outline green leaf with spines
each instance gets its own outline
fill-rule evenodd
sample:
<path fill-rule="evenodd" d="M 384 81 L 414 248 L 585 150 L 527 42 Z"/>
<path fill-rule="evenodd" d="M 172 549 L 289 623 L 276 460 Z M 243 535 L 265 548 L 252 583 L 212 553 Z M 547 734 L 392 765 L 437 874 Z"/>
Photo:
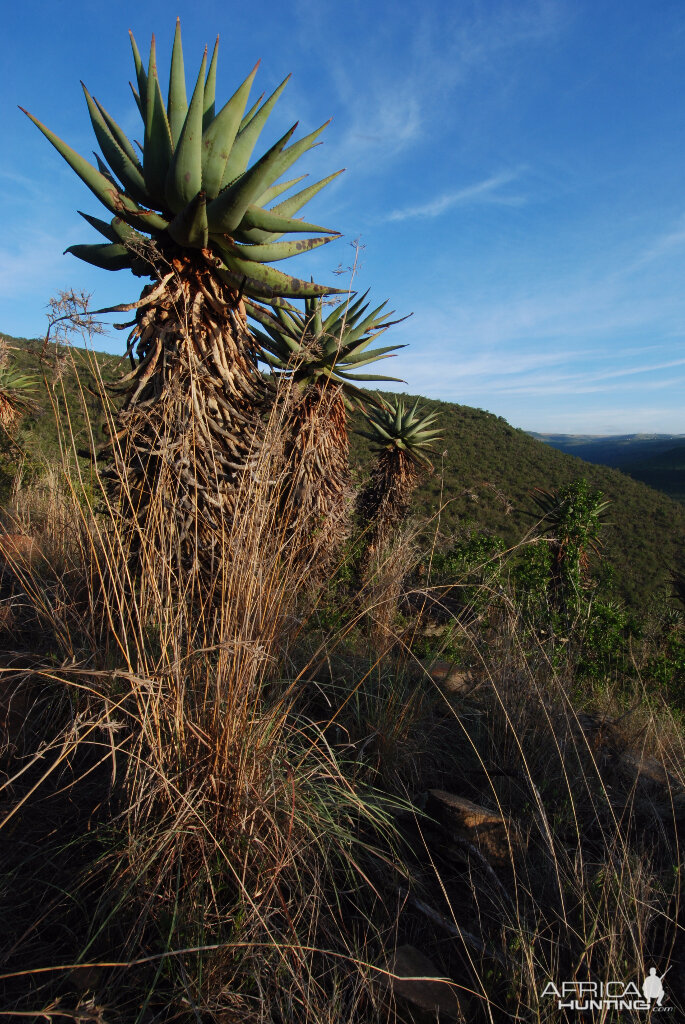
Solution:
<path fill-rule="evenodd" d="M 331 376 L 343 378 L 343 380 L 356 381 L 363 381 L 367 382 L 374 381 L 388 381 L 406 383 L 403 379 L 376 374 L 353 374 L 340 370 L 336 367 L 335 371 L 331 371 Z"/>
<path fill-rule="evenodd" d="M 234 143 L 240 122 L 259 63 L 257 62 L 249 75 L 215 118 L 205 127 L 202 138 L 202 176 L 203 186 L 210 201 L 216 198 L 221 188 L 227 161 Z"/>
<path fill-rule="evenodd" d="M 244 234 L 250 233 L 247 229 L 255 228 L 265 232 L 265 237 L 271 237 L 274 231 L 280 235 L 288 233 L 309 233 L 316 232 L 334 235 L 339 235 L 337 231 L 298 219 L 286 218 L 276 215 L 272 211 L 261 209 L 256 205 L 250 204 L 242 217 L 239 230 Z"/>
<path fill-rule="evenodd" d="M 239 226 L 250 204 L 269 182 L 281 175 L 275 172 L 276 163 L 288 141 L 296 129 L 297 123 L 262 156 L 258 162 L 230 186 L 224 189 L 208 208 L 208 216 L 211 232 L 216 234 L 231 233 Z"/>
<path fill-rule="evenodd" d="M 286 200 L 274 207 L 269 212 L 273 215 L 286 218 L 290 218 L 312 199 L 320 191 L 327 185 L 344 172 L 344 168 L 330 174 L 326 177 L 302 190 Z"/>
<path fill-rule="evenodd" d="M 244 173 L 247 168 L 250 158 L 259 136 L 274 106 L 291 77 L 289 74 L 258 110 L 240 129 L 231 150 L 224 172 L 222 187 L 224 187 Z"/>
<path fill-rule="evenodd" d="M 195 87 L 169 167 L 166 179 L 165 193 L 168 205 L 174 213 L 180 212 L 188 203 L 192 202 L 202 188 L 202 122 L 207 51 L 205 49 Z"/>
<path fill-rule="evenodd" d="M 292 308 L 288 297 L 298 298 L 297 295 L 289 296 L 283 292 L 277 292 L 273 289 L 266 286 L 261 282 L 251 280 L 242 272 L 233 270 L 225 266 L 216 270 L 219 278 L 242 295 L 262 301 L 268 301 L 269 305 L 275 308 L 283 308 L 288 309 Z"/>
<path fill-rule="evenodd" d="M 313 132 L 286 148 L 285 144 L 293 134 L 297 124 L 292 127 L 272 148 L 231 186 L 225 189 L 210 206 L 208 214 L 211 231 L 215 233 L 231 233 L 240 225 L 250 206 L 267 185 L 281 176 L 300 156 L 314 145 L 314 141 L 329 123 L 328 121 Z"/>
<path fill-rule="evenodd" d="M 167 105 L 167 115 L 173 147 L 177 146 L 185 122 L 188 109 L 181 35 L 180 18 L 177 17 L 172 52 Z"/>
<path fill-rule="evenodd" d="M 284 192 L 293 187 L 305 179 L 309 175 L 305 175 L 274 185 L 269 188 L 258 197 L 255 203 L 256 206 L 262 208 L 272 201 Z"/>
<path fill-rule="evenodd" d="M 105 237 L 115 244 L 128 242 L 136 240 L 143 240 L 144 236 L 140 234 L 119 217 L 115 217 L 109 223 L 101 220 L 88 214 L 78 211 L 85 220 Z"/>
<path fill-rule="evenodd" d="M 94 100 L 111 133 L 117 143 L 125 153 L 129 159 L 142 175 L 142 166 L 133 146 L 129 139 L 117 123 L 98 100 Z"/>
<path fill-rule="evenodd" d="M 333 240 L 330 236 L 306 239 L 297 239 L 272 243 L 264 245 L 233 245 L 226 239 L 221 246 L 228 252 L 239 258 L 249 260 L 250 262 L 267 263 L 277 262 L 314 249 L 328 243 Z"/>
<path fill-rule="evenodd" d="M 87 104 L 93 129 L 103 154 L 113 172 L 119 179 L 125 191 L 138 203 L 148 204 L 150 200 L 147 192 L 144 178 L 141 172 L 120 146 L 112 134 L 99 109 L 83 82 L 80 83 L 82 87 Z"/>
<path fill-rule="evenodd" d="M 106 176 L 95 168 L 26 110 L 20 106 L 20 109 L 26 114 L 53 145 L 81 179 L 91 190 L 102 203 L 115 214 L 120 212 L 122 208 L 130 208 L 135 206 Z"/>
<path fill-rule="evenodd" d="M 254 294 L 267 297 L 271 295 L 289 298 L 303 298 L 310 295 L 321 296 L 341 291 L 335 288 L 330 288 L 290 276 L 268 265 L 248 262 L 237 258 L 222 250 L 221 255 L 228 269 L 245 277 L 247 281 L 246 288 Z"/>
<path fill-rule="evenodd" d="M 146 186 L 151 199 L 151 206 L 160 209 L 166 208 L 165 191 L 166 179 L 173 152 L 172 141 L 157 74 L 155 38 L 153 34 L 151 44 L 147 78 L 147 97 L 144 142 L 144 156 L 143 163 Z"/>
<path fill-rule="evenodd" d="M 179 245 L 202 249 L 206 248 L 208 244 L 208 233 L 206 199 L 205 193 L 201 190 L 184 209 L 180 211 L 169 225 L 168 231 L 171 236 Z"/>
<path fill-rule="evenodd" d="M 122 244 L 109 243 L 105 244 L 74 245 L 67 248 L 64 253 L 69 253 L 90 264 L 111 271 L 131 268 L 132 262 L 131 252 Z"/>
<path fill-rule="evenodd" d="M 138 96 L 139 108 L 144 121 L 145 121 L 147 105 L 147 77 L 133 33 L 129 29 L 129 34 L 133 55 L 137 81 L 138 85 Z"/>
<path fill-rule="evenodd" d="M 207 129 L 213 120 L 215 116 L 216 75 L 217 71 L 219 36 L 217 36 L 214 47 L 208 71 L 204 89 L 203 116 L 203 132 Z"/>

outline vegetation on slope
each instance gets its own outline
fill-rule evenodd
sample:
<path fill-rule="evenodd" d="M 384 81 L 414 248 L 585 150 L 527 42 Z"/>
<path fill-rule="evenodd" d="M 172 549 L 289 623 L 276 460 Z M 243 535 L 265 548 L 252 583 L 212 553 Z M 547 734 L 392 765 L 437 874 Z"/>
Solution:
<path fill-rule="evenodd" d="M 635 435 L 598 436 L 541 434 L 530 432 L 532 436 L 567 454 L 574 455 L 588 462 L 616 468 L 681 502 L 685 502 L 685 488 L 683 484 L 685 464 L 685 440 L 682 436 L 660 435 L 653 436 Z"/>
<path fill-rule="evenodd" d="M 618 470 L 586 463 L 541 443 L 525 432 L 511 427 L 503 418 L 459 404 L 420 399 L 423 412 L 438 414 L 443 440 L 439 447 L 444 456 L 434 457 L 435 473 L 423 477 L 415 493 L 413 506 L 423 517 L 439 516 L 439 533 L 443 546 L 477 533 L 500 537 L 508 547 L 517 543 L 537 522 L 536 506 L 530 494 L 536 488 L 555 490 L 583 476 L 612 503 L 604 536 L 604 553 L 615 574 L 615 594 L 638 608 L 663 587 L 672 568 L 685 567 L 685 511 L 681 505 Z M 90 446 L 90 431 L 80 393 L 82 385 L 94 438 L 104 440 L 105 413 L 95 377 L 101 373 L 104 383 L 114 383 L 128 365 L 123 358 L 71 346 L 77 377 L 64 349 L 51 343 L 43 353 L 43 341 L 6 337 L 18 370 L 45 378 L 50 388 L 58 378 L 64 397 L 55 403 L 63 428 L 69 423 L 80 451 Z M 55 458 L 59 450 L 49 389 L 37 393 L 38 408 L 25 417 L 16 442 L 26 456 L 25 472 Z M 363 479 L 373 459 L 369 443 L 358 431 L 365 428 L 358 412 L 351 417 L 350 458 L 358 479 Z M 17 462 L 15 452 L 4 460 L 5 494 Z M 403 396 L 410 407 L 417 396 Z"/>

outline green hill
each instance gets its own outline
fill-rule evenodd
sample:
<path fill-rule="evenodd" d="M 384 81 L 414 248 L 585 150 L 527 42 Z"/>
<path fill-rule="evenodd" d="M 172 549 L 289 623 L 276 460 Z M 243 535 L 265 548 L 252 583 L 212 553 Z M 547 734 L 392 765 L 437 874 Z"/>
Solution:
<path fill-rule="evenodd" d="M 642 481 L 651 487 L 662 491 L 685 505 L 685 441 L 652 458 L 642 459 L 627 463 L 621 467 L 622 471 L 635 479 Z"/>
<path fill-rule="evenodd" d="M 577 456 L 589 462 L 616 468 L 681 502 L 685 502 L 685 436 L 668 434 L 646 435 L 637 434 L 605 436 L 550 434 L 541 434 L 530 432 L 532 436 L 565 453 Z"/>
<path fill-rule="evenodd" d="M 439 521 L 442 535 L 462 535 L 469 531 L 486 531 L 500 536 L 509 544 L 515 544 L 536 523 L 535 506 L 529 494 L 532 488 L 556 489 L 583 476 L 612 502 L 604 538 L 604 554 L 617 571 L 619 590 L 624 598 L 639 606 L 664 583 L 672 566 L 682 565 L 685 558 L 685 507 L 619 470 L 589 463 L 553 448 L 507 423 L 503 418 L 467 406 L 422 399 L 423 408 L 438 411 L 444 432 L 443 459 L 434 459 L 435 471 L 417 491 L 416 506 L 437 513 L 442 501 L 445 507 Z M 369 457 L 364 440 L 356 436 L 352 445 L 353 458 L 365 464 Z"/>
<path fill-rule="evenodd" d="M 673 566 L 685 567 L 685 507 L 616 469 L 585 462 L 509 425 L 503 418 L 464 405 L 421 399 L 424 408 L 438 411 L 444 436 L 433 474 L 424 479 L 414 499 L 417 512 L 434 514 L 439 543 L 446 544 L 475 532 L 495 533 L 512 546 L 536 523 L 535 508 L 529 492 L 536 487 L 554 490 L 583 476 L 613 502 L 604 537 L 604 551 L 609 562 L 615 567 L 621 595 L 636 606 L 661 587 Z M 63 348 L 52 345 L 41 356 L 42 342 L 6 337 L 13 365 L 52 384 L 61 376 L 60 388 L 52 389 L 53 395 L 66 394 L 67 403 L 60 396 L 55 406 L 63 424 L 70 423 L 78 447 L 88 447 L 89 437 L 85 417 L 79 403 L 79 385 L 73 366 L 77 367 L 90 418 L 98 435 L 104 418 L 93 372 L 93 360 L 106 382 L 115 380 L 129 364 L 121 357 L 72 348 L 73 363 Z M 36 395 L 40 407 L 24 419 L 17 439 L 30 461 L 54 458 L 59 454 L 52 406 L 43 384 Z M 356 413 L 352 421 L 351 456 L 360 479 L 371 459 L 367 442 L 354 432 L 361 420 Z M 668 455 L 666 462 L 671 466 L 676 458 Z"/>

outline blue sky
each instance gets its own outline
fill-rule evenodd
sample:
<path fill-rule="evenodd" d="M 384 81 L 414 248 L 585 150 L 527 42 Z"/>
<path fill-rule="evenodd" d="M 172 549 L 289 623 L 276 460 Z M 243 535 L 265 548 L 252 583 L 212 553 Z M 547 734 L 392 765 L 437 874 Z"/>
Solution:
<path fill-rule="evenodd" d="M 97 202 L 18 108 L 21 103 L 86 157 L 95 146 L 79 78 L 135 138 L 141 125 L 127 82 L 134 76 L 127 31 L 131 27 L 143 52 L 155 31 L 162 77 L 167 71 L 176 13 L 181 16 L 187 77 L 194 80 L 205 43 L 220 34 L 218 97 L 227 99 L 261 57 L 255 89 L 271 91 L 290 70 L 294 74 L 262 138 L 271 143 L 298 118 L 303 134 L 332 117 L 322 145 L 301 160 L 312 181 L 343 166 L 348 170 L 307 207 L 307 218 L 340 230 L 345 238 L 283 266 L 325 282 L 347 282 L 356 257 L 355 286 L 411 318 L 384 337 L 409 346 L 382 366 L 408 382 L 404 390 L 487 409 L 528 430 L 586 433 L 685 432 L 685 4 L 680 0 L 429 0 L 425 3 L 312 0 L 250 4 L 204 2 L 95 4 L 27 1 L 6 7 L 2 44 L 0 187 L 0 331 L 32 337 L 45 331 L 45 305 L 60 289 L 86 290 L 95 307 L 135 299 L 141 283 L 130 275 L 96 270 L 61 252 L 70 244 L 99 240 L 75 211 L 102 215 Z M 108 351 L 123 352 L 122 336 L 113 331 L 99 341 Z"/>

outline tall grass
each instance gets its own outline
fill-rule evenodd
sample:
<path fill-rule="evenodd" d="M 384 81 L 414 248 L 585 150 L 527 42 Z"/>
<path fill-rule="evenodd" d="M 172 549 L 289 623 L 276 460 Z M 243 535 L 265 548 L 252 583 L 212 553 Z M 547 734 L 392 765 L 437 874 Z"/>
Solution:
<path fill-rule="evenodd" d="M 571 661 L 553 667 L 541 647 L 533 657 L 517 605 L 500 591 L 487 616 L 469 615 L 427 576 L 419 599 L 442 608 L 477 685 L 470 693 L 444 693 L 417 655 L 419 620 L 406 605 L 406 576 L 422 552 L 411 530 L 379 557 L 360 591 L 341 555 L 340 573 L 324 587 L 302 555 L 315 524 L 304 521 L 290 501 L 282 440 L 290 397 L 284 392 L 274 407 L 221 543 L 220 568 L 209 581 L 204 566 L 182 564 L 165 488 L 156 491 L 160 524 L 154 544 L 119 517 L 99 461 L 88 467 L 74 456 L 83 439 L 63 436 L 64 463 L 37 487 L 18 489 L 5 521 L 36 537 L 42 554 L 31 562 L 10 558 L 2 577 L 3 776 L 0 827 L 5 928 L 0 950 L 1 1011 L 6 1017 L 112 1021 L 384 1021 L 407 1018 L 411 1005 L 392 989 L 393 950 L 410 943 L 428 954 L 459 998 L 467 1019 L 554 1021 L 563 1016 L 542 992 L 548 981 L 642 980 L 653 962 L 667 976 L 670 1005 L 683 998 L 676 978 L 682 959 L 681 846 L 685 783 L 683 737 L 668 709 L 638 699 L 629 713 L 605 690 L 602 708 L 578 706 Z M 477 835 L 467 836 L 439 820 L 429 789 L 456 792 L 502 816 L 504 862 L 495 864 Z M 612 1020 L 611 1012 L 597 1010 L 585 1019 Z"/>

